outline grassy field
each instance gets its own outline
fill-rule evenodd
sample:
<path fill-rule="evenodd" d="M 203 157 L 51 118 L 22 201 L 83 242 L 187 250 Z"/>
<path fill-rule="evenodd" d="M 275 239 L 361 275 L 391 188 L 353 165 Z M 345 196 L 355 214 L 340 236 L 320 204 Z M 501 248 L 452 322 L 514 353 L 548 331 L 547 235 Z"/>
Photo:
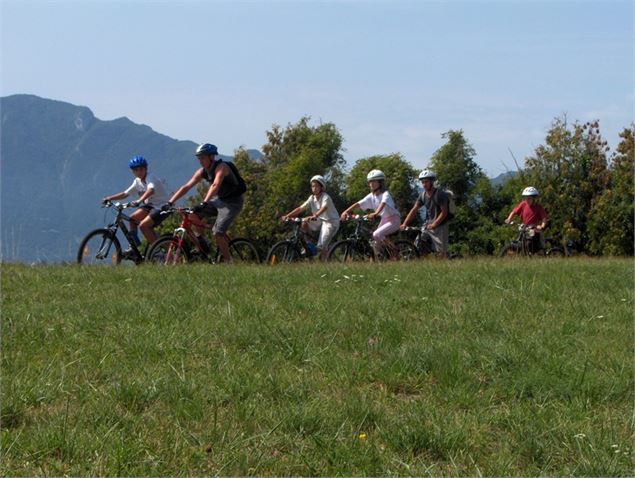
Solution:
<path fill-rule="evenodd" d="M 1 414 L 2 476 L 68 475 L 133 476 L 236 475 L 517 475 L 633 476 L 633 260 L 570 260 L 483 260 L 354 266 L 308 264 L 282 267 L 189 266 L 172 269 L 147 267 L 98 270 L 67 266 L 52 267 L 2 266 L 2 393 Z"/>

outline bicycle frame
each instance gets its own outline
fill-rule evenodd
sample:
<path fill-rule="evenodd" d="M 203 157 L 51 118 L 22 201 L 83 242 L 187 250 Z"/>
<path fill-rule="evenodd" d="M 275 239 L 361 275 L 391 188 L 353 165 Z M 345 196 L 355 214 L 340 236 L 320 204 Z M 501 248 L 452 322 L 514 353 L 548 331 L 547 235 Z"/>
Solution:
<path fill-rule="evenodd" d="M 416 232 L 417 234 L 412 242 L 420 255 L 424 256 L 434 252 L 432 245 L 432 241 L 430 237 L 424 229 L 425 225 L 421 227 L 405 227 L 403 232 Z"/>
<path fill-rule="evenodd" d="M 207 230 L 212 230 L 211 226 L 202 221 L 196 224 L 192 221 L 190 216 L 195 212 L 190 208 L 174 208 L 169 212 L 178 212 L 181 216 L 181 224 L 174 230 L 173 237 L 177 240 L 176 245 L 176 253 L 172 250 L 173 246 L 172 243 L 168 249 L 168 253 L 165 259 L 166 263 L 172 262 L 174 264 L 180 259 L 180 251 L 184 249 L 184 244 L 188 239 L 197 250 L 206 257 L 212 257 L 209 253 L 204 250 L 198 238 L 194 233 L 193 226 L 197 227 L 201 227 Z M 225 234 L 225 237 L 230 241 L 229 235 Z"/>
<path fill-rule="evenodd" d="M 529 234 L 529 232 L 532 228 L 521 223 L 518 228 L 518 234 L 516 239 L 512 240 L 511 244 L 513 248 L 521 253 L 522 255 L 527 256 L 534 254 L 535 252 L 531 250 L 532 238 Z"/>
<path fill-rule="evenodd" d="M 115 207 L 117 212 L 114 221 L 106 226 L 110 233 L 111 237 L 115 237 L 118 229 L 120 229 L 128 242 L 130 247 L 139 258 L 143 258 L 143 256 L 132 237 L 130 231 L 126 225 L 125 221 L 131 222 L 136 221 L 129 216 L 123 213 L 123 209 L 129 207 L 129 203 L 109 203 L 105 203 L 105 207 Z M 112 241 L 108 241 L 106 249 L 102 250 L 106 244 L 101 244 L 100 251 L 97 256 L 102 259 L 109 254 Z"/>

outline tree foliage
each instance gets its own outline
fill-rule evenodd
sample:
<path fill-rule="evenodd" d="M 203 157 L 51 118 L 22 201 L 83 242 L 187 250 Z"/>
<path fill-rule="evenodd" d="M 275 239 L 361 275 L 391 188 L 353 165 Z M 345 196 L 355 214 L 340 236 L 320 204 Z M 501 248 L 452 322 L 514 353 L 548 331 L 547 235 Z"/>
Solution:
<path fill-rule="evenodd" d="M 634 249 L 634 203 L 635 199 L 633 189 L 634 185 L 635 125 L 620 132 L 621 141 L 611 158 L 608 187 L 601 192 L 593 201 L 588 224 L 589 243 L 588 248 L 591 253 L 609 255 L 633 255 Z"/>
<path fill-rule="evenodd" d="M 323 123 L 317 126 L 310 126 L 310 117 L 304 117 L 294 124 L 290 124 L 285 128 L 275 125 L 266 133 L 267 143 L 261 148 L 265 156 L 260 160 L 251 160 L 243 148 L 236 151 L 235 161 L 248 185 L 248 190 L 245 196 L 245 206 L 236 223 L 235 230 L 242 235 L 257 238 L 262 242 L 271 242 L 280 236 L 279 219 L 281 215 L 298 206 L 310 195 L 310 178 L 317 174 L 324 175 L 327 181 L 327 190 L 336 203 L 341 203 L 343 177 L 342 136 L 333 123 Z"/>
<path fill-rule="evenodd" d="M 524 176 L 527 184 L 537 187 L 541 193 L 540 202 L 546 207 L 549 220 L 550 235 L 559 240 L 572 239 L 582 244 L 589 245 L 588 217 L 594 202 L 609 186 L 609 173 L 607 155 L 609 148 L 606 141 L 601 136 L 598 121 L 581 124 L 577 122 L 570 126 L 564 118 L 555 118 L 545 140 L 545 144 L 537 147 L 533 156 L 526 158 Z"/>

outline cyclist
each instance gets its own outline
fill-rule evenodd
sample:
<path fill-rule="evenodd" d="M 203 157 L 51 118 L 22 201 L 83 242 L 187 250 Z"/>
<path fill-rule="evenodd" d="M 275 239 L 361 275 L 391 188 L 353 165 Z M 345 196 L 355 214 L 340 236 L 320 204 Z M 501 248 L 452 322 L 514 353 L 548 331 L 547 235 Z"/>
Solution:
<path fill-rule="evenodd" d="M 148 162 L 144 157 L 136 155 L 131 158 L 128 163 L 130 169 L 135 178 L 129 188 L 124 191 L 103 198 L 102 203 L 125 198 L 135 192 L 139 195 L 137 200 L 131 201 L 130 205 L 139 208 L 129 216 L 133 219 L 130 223 L 130 234 L 138 247 L 140 244 L 137 228 L 140 223 L 142 232 L 149 245 L 156 239 L 152 227 L 143 227 L 150 218 L 152 220 L 151 224 L 159 224 L 163 219 L 157 206 L 166 202 L 168 196 L 166 182 L 153 174 L 148 172 Z M 129 254 L 131 249 L 127 249 L 123 254 Z"/>
<path fill-rule="evenodd" d="M 367 181 L 371 192 L 361 200 L 348 207 L 341 215 L 341 219 L 345 220 L 351 211 L 357 208 L 365 210 L 374 210 L 366 216 L 370 219 L 380 216 L 381 220 L 378 226 L 373 233 L 373 247 L 377 255 L 381 254 L 382 246 L 387 246 L 389 249 L 394 250 L 392 242 L 387 239 L 387 236 L 398 231 L 400 223 L 400 214 L 396 208 L 393 198 L 385 186 L 385 175 L 381 170 L 373 169 L 367 175 Z"/>
<path fill-rule="evenodd" d="M 216 145 L 205 143 L 196 148 L 195 155 L 200 162 L 201 168 L 197 169 L 191 178 L 175 192 L 163 208 L 170 207 L 193 187 L 203 180 L 210 184 L 202 202 L 194 208 L 191 220 L 195 227 L 195 232 L 198 236 L 199 241 L 204 249 L 207 246 L 202 236 L 203 228 L 202 218 L 217 216 L 212 229 L 215 241 L 223 257 L 225 263 L 231 262 L 229 247 L 229 241 L 226 233 L 230 225 L 236 218 L 242 209 L 244 200 L 243 195 L 246 190 L 246 184 L 233 163 L 217 159 L 218 151 Z"/>
<path fill-rule="evenodd" d="M 317 244 L 317 250 L 322 261 L 326 261 L 328 256 L 328 247 L 331 241 L 335 236 L 339 228 L 340 222 L 339 216 L 331 197 L 325 192 L 326 188 L 326 182 L 323 176 L 319 175 L 315 175 L 310 179 L 311 195 L 304 203 L 282 217 L 282 219 L 292 218 L 297 216 L 301 213 L 310 211 L 312 213 L 305 217 L 300 228 L 304 232 L 308 250 L 313 247 L 313 238 L 310 233 L 319 233 Z"/>
<path fill-rule="evenodd" d="M 435 173 L 429 170 L 423 170 L 418 177 L 422 184 L 423 190 L 417 199 L 400 227 L 401 230 L 405 229 L 421 207 L 424 206 L 426 210 L 426 223 L 424 226 L 424 230 L 432 242 L 436 253 L 442 257 L 448 257 L 449 231 L 449 220 L 448 216 L 449 208 L 449 195 L 442 190 L 435 187 L 434 183 L 437 177 Z"/>
<path fill-rule="evenodd" d="M 529 186 L 522 191 L 522 196 L 523 200 L 512 210 L 504 222 L 509 225 L 513 217 L 517 215 L 521 217 L 522 223 L 527 226 L 535 232 L 532 238 L 532 249 L 535 251 L 544 251 L 544 236 L 543 231 L 547 223 L 547 217 L 546 212 L 542 205 L 538 204 L 537 199 L 539 192 L 535 187 Z"/>

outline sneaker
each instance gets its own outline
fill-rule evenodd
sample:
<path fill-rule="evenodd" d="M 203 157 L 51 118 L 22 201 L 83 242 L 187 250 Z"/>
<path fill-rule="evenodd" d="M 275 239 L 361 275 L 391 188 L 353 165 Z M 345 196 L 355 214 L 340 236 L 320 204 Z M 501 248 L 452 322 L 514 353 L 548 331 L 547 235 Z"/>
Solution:
<path fill-rule="evenodd" d="M 131 248 L 128 248 L 121 252 L 121 259 L 124 260 L 136 260 L 137 256 L 136 252 Z"/>
<path fill-rule="evenodd" d="M 307 251 L 307 253 L 309 256 L 313 256 L 317 255 L 318 251 L 316 245 L 312 243 L 307 243 L 306 247 Z"/>

